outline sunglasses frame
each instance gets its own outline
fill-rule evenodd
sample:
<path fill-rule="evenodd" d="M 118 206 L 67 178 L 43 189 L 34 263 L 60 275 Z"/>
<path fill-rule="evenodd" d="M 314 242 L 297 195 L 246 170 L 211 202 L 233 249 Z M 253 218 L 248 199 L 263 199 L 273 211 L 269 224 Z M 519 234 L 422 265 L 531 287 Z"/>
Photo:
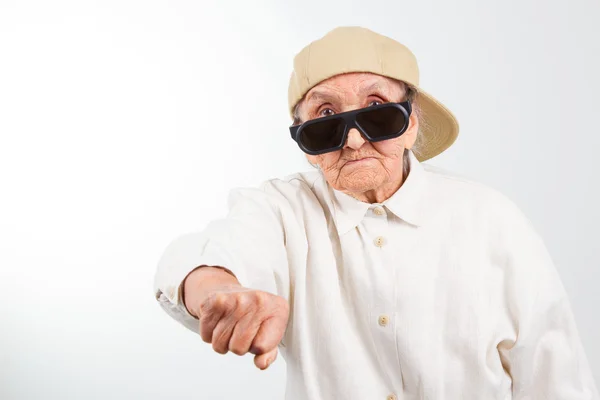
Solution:
<path fill-rule="evenodd" d="M 369 142 L 375 142 L 387 140 L 401 136 L 405 132 L 408 127 L 410 122 L 409 118 L 412 112 L 412 109 L 410 101 L 396 103 L 385 103 L 375 106 L 371 106 L 329 116 L 309 120 L 299 125 L 290 126 L 290 131 L 292 139 L 296 142 L 302 151 L 310 155 L 317 155 L 335 151 L 342 149 L 346 142 L 349 131 L 355 127 Z M 398 109 L 405 115 L 405 124 L 399 132 L 386 136 L 375 138 L 371 137 L 356 121 L 356 117 L 360 114 L 377 110 L 383 108 L 388 108 L 393 107 Z M 308 126 L 318 123 L 329 121 L 329 120 L 339 119 L 343 120 L 345 124 L 341 144 L 333 148 L 322 150 L 313 151 L 308 149 L 298 140 L 304 129 Z"/>

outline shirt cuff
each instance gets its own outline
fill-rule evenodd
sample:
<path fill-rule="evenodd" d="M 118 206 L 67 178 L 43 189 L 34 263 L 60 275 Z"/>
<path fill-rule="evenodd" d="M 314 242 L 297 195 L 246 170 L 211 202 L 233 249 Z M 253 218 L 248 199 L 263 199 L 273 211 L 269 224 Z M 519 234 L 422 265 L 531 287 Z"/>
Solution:
<path fill-rule="evenodd" d="M 190 272 L 201 266 L 212 266 L 225 268 L 233 273 L 242 286 L 246 286 L 246 277 L 234 258 L 230 256 L 217 245 L 206 240 L 203 234 L 189 234 L 179 238 L 169 245 L 159 262 L 155 283 L 155 298 L 160 301 L 162 296 L 182 312 L 195 319 L 187 310 L 183 303 L 182 292 L 182 284 Z"/>

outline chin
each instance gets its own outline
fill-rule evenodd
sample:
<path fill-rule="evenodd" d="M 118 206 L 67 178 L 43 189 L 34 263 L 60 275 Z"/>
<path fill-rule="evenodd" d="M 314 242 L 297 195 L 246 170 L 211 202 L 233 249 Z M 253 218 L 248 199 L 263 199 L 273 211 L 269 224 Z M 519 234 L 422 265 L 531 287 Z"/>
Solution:
<path fill-rule="evenodd" d="M 375 189 L 379 187 L 383 184 L 382 180 L 382 176 L 375 171 L 371 170 L 366 170 L 364 171 L 358 171 L 351 174 L 347 174 L 341 178 L 339 182 L 343 188 L 340 189 L 354 192 L 364 192 Z"/>

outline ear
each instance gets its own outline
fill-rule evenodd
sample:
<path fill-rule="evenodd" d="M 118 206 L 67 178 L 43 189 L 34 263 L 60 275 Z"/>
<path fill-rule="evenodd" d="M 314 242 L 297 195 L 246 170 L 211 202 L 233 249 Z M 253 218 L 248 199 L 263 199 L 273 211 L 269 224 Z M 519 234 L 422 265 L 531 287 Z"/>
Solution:
<path fill-rule="evenodd" d="M 417 115 L 413 111 L 409 118 L 409 126 L 402 136 L 404 143 L 404 147 L 407 149 L 411 149 L 415 142 L 418 134 L 419 126 L 419 121 Z"/>

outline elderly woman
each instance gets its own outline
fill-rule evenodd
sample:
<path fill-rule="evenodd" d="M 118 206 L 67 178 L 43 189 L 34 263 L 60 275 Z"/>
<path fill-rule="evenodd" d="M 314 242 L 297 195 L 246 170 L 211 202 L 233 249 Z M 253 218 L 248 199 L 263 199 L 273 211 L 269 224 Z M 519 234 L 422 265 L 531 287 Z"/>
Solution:
<path fill-rule="evenodd" d="M 491 189 L 422 164 L 451 146 L 458 134 L 458 123 L 445 107 L 420 88 L 416 58 L 404 45 L 361 27 L 338 27 L 297 54 L 289 87 L 289 107 L 294 119 L 291 136 L 317 169 L 232 192 L 228 217 L 213 222 L 202 232 L 180 237 L 168 247 L 158 265 L 155 284 L 156 299 L 168 314 L 199 335 L 219 353 L 253 354 L 256 367 L 267 368 L 281 350 L 287 362 L 287 399 L 295 399 L 535 399 L 590 399 L 598 397 L 564 290 L 543 242 L 517 207 L 503 195 Z"/>

